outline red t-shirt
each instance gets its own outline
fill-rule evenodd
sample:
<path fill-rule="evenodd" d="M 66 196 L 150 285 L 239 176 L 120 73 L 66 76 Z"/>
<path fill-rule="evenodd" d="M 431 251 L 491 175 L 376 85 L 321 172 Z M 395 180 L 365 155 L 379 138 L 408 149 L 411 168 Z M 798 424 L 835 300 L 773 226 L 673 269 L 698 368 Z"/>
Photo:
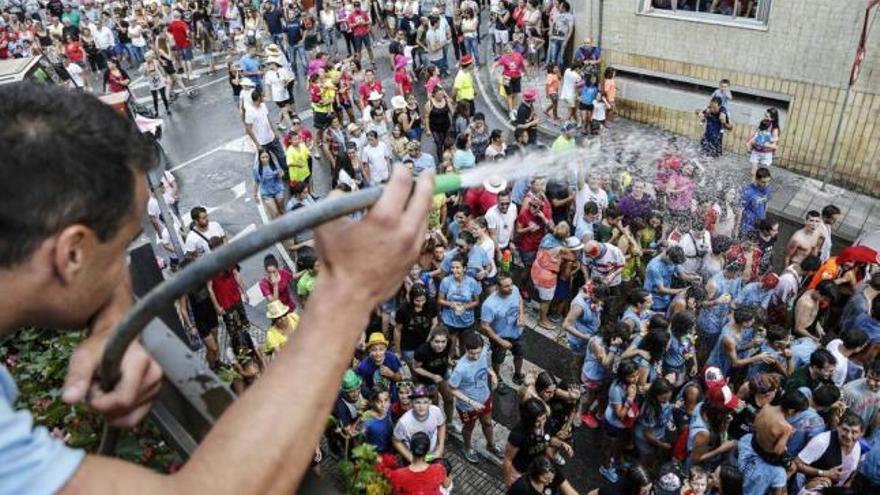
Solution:
<path fill-rule="evenodd" d="M 468 190 L 465 195 L 464 201 L 474 215 L 478 216 L 482 216 L 493 206 L 497 203 L 497 194 L 494 194 L 487 191 L 482 187 L 476 187 Z"/>
<path fill-rule="evenodd" d="M 517 78 L 522 76 L 522 71 L 524 67 L 524 58 L 517 52 L 511 52 L 511 53 L 503 55 L 498 59 L 498 63 L 503 67 L 503 75 L 512 78 Z"/>
<path fill-rule="evenodd" d="M 407 467 L 395 469 L 389 473 L 389 479 L 392 486 L 393 493 L 396 495 L 439 495 L 441 486 L 447 475 L 445 467 L 441 464 L 431 464 L 425 471 L 419 472 L 413 472 Z"/>
<path fill-rule="evenodd" d="M 382 94 L 383 90 L 381 81 L 375 80 L 370 83 L 362 83 L 358 89 L 359 96 L 364 103 L 364 105 L 367 105 L 370 93 L 373 91 L 375 91 Z"/>
<path fill-rule="evenodd" d="M 362 10 L 358 9 L 349 14 L 348 18 L 348 22 L 352 29 L 353 36 L 365 36 L 369 34 L 370 30 L 370 18 L 368 13 Z"/>
<path fill-rule="evenodd" d="M 530 223 L 534 223 L 541 227 L 536 231 L 518 234 L 516 238 L 516 245 L 520 251 L 531 252 L 537 252 L 541 240 L 547 232 L 546 226 L 543 221 L 530 213 L 529 207 L 523 207 L 517 218 L 516 224 L 521 228 L 527 227 Z M 543 213 L 546 218 L 551 218 L 551 210 L 548 201 L 544 200 L 542 207 Z M 532 197 L 529 201 L 536 201 Z"/>
<path fill-rule="evenodd" d="M 9 58 L 8 43 L 14 39 L 13 36 L 4 30 L 3 32 L 0 32 L 0 59 L 5 59 Z"/>
<path fill-rule="evenodd" d="M 413 89 L 413 85 L 408 73 L 405 69 L 398 69 L 395 73 L 394 80 L 395 78 L 395 83 L 400 84 L 403 91 L 402 96 L 411 93 Z"/>
<path fill-rule="evenodd" d="M 72 62 L 80 63 L 84 61 L 85 54 L 79 42 L 77 41 L 72 41 L 66 45 L 65 50 L 68 57 Z"/>
<path fill-rule="evenodd" d="M 228 309 L 241 302 L 241 296 L 238 284 L 234 276 L 234 270 L 228 270 L 216 276 L 211 280 L 212 288 L 218 303 L 224 310 Z"/>
<path fill-rule="evenodd" d="M 180 49 L 189 48 L 190 44 L 188 37 L 188 27 L 185 21 L 178 19 L 170 23 L 167 29 L 172 35 L 174 39 L 176 47 Z"/>

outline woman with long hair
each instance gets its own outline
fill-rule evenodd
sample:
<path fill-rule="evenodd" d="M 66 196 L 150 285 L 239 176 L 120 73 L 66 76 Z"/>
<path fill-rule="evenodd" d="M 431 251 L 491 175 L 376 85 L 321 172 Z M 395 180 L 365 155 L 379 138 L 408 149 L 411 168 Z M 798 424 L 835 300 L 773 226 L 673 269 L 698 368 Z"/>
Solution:
<path fill-rule="evenodd" d="M 427 131 L 432 136 L 437 152 L 437 158 L 442 161 L 443 157 L 442 152 L 451 128 L 452 128 L 452 112 L 451 103 L 444 89 L 438 85 L 433 88 L 425 106 L 425 115 L 423 122 L 427 123 Z"/>
<path fill-rule="evenodd" d="M 275 160 L 271 153 L 265 149 L 261 149 L 258 153 L 258 158 L 253 167 L 252 174 L 254 181 L 254 201 L 262 202 L 271 220 L 277 218 L 285 209 L 286 197 L 284 179 L 284 170 Z"/>
<path fill-rule="evenodd" d="M 672 444 L 667 437 L 670 432 L 674 429 L 671 400 L 674 388 L 665 378 L 661 377 L 652 382 L 646 393 L 640 416 L 636 424 L 634 437 L 640 460 L 644 464 L 650 467 L 660 465 L 669 458 L 672 448 Z"/>

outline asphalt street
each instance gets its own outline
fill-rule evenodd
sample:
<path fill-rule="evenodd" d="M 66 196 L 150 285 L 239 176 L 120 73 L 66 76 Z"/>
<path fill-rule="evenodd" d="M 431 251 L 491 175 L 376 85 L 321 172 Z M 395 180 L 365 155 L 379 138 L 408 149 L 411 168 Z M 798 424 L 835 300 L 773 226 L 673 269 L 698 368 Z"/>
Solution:
<path fill-rule="evenodd" d="M 164 116 L 162 144 L 170 160 L 170 167 L 180 186 L 180 210 L 185 218 L 193 206 L 206 206 L 211 220 L 221 223 L 231 241 L 252 231 L 267 220 L 253 199 L 250 167 L 254 158 L 253 145 L 246 136 L 224 70 L 210 77 L 204 67 L 198 66 L 202 77 L 188 83 L 199 87 L 199 94 L 192 98 L 181 96 L 172 106 L 172 115 Z M 545 369 L 560 378 L 577 379 L 570 367 L 570 354 L 551 332 L 528 329 L 525 335 L 525 356 L 528 369 Z M 563 466 L 563 471 L 578 491 L 583 493 L 596 486 L 596 461 L 601 451 L 601 435 L 578 428 L 573 439 L 576 456 Z M 263 273 L 262 258 L 271 252 L 281 259 L 286 255 L 274 247 L 241 262 L 240 269 L 249 293 L 248 315 L 257 326 L 266 329 L 265 302 L 257 285 Z M 519 421 L 516 395 L 511 387 L 512 364 L 509 356 L 501 373 L 506 384 L 495 398 L 496 442 L 503 447 L 508 432 Z M 475 446 L 482 455 L 475 474 L 478 478 L 496 481 L 481 484 L 481 491 L 502 493 L 500 459 L 486 451 L 482 434 L 477 427 L 474 437 Z M 489 128 L 509 130 L 503 116 L 478 95 L 476 111 L 485 113 Z M 380 47 L 377 51 L 377 78 L 382 81 L 387 94 L 393 93 L 393 76 L 384 50 Z M 308 127 L 311 123 L 311 113 L 308 109 L 308 97 L 302 85 L 298 83 L 295 96 L 297 111 Z M 134 92 L 138 100 L 150 104 L 148 88 L 135 77 Z M 417 87 L 420 101 L 424 101 L 424 88 L 420 83 Z M 433 152 L 433 144 L 425 138 L 425 152 Z M 464 480 L 467 484 L 468 469 L 459 469 Z M 453 443 L 456 450 L 460 444 Z"/>

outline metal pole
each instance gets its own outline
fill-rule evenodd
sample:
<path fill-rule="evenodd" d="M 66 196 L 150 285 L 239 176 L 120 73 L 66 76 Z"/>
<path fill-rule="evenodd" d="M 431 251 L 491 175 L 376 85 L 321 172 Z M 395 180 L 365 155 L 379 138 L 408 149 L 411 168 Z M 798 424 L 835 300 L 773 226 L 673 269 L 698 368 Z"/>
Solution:
<path fill-rule="evenodd" d="M 177 255 L 178 260 L 182 260 L 185 253 L 183 249 L 183 241 L 179 231 L 175 226 L 176 215 L 171 211 L 164 198 L 164 192 L 159 192 L 168 162 L 167 156 L 158 141 L 154 142 L 160 162 L 160 166 L 153 168 L 147 176 L 151 192 L 156 199 L 161 211 L 163 223 L 168 231 L 171 242 Z"/>
<path fill-rule="evenodd" d="M 604 0 L 599 0 L 598 28 L 598 47 L 601 51 L 603 47 L 603 27 L 604 5 Z"/>
<path fill-rule="evenodd" d="M 830 153 L 826 166 L 821 189 L 824 192 L 829 181 L 834 167 L 839 144 L 839 138 L 847 105 L 850 97 L 852 85 L 847 85 L 843 103 L 841 107 Z"/>

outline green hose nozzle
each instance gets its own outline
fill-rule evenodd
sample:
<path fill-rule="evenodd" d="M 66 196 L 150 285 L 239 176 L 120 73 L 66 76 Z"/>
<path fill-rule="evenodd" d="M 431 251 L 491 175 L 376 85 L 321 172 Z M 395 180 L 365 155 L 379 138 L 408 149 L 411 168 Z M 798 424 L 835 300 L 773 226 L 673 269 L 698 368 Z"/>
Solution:
<path fill-rule="evenodd" d="M 434 192 L 438 194 L 441 193 L 449 193 L 457 191 L 462 188 L 462 181 L 460 175 L 456 174 L 441 174 L 435 178 L 435 183 Z"/>

